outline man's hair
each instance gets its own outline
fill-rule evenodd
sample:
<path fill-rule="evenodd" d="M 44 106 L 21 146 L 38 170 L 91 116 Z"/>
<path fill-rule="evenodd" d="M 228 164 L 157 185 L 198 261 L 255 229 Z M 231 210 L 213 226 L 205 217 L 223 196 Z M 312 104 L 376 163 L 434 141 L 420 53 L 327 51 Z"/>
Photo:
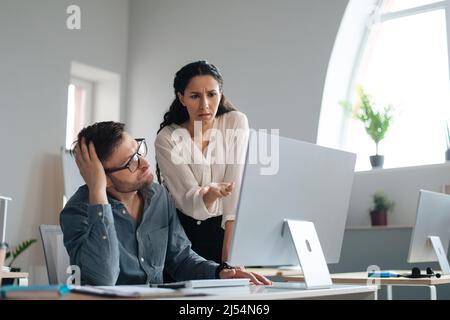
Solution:
<path fill-rule="evenodd" d="M 77 141 L 74 142 L 74 146 L 84 138 L 86 145 L 88 146 L 90 142 L 93 142 L 98 157 L 101 162 L 106 161 L 111 155 L 114 150 L 122 141 L 125 124 L 111 121 L 107 122 L 99 122 L 87 127 L 83 128 L 78 134 Z M 73 149 L 72 152 L 73 155 Z"/>

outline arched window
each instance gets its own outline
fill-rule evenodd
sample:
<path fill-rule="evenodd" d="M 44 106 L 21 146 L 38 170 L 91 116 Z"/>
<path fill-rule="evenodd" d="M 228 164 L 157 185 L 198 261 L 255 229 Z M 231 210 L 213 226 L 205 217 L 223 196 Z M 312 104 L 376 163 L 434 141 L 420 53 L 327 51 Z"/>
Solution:
<path fill-rule="evenodd" d="M 347 90 L 338 96 L 344 100 L 353 102 L 357 99 L 356 86 L 361 85 L 380 106 L 391 104 L 395 107 L 394 120 L 385 137 L 381 142 L 379 153 L 385 156 L 385 168 L 390 168 L 440 163 L 444 162 L 447 147 L 446 124 L 450 117 L 449 80 L 448 27 L 450 19 L 450 1 L 422 0 L 384 0 L 373 2 L 375 10 L 367 10 L 360 43 L 353 60 L 352 68 L 349 73 Z M 318 143 L 347 150 L 358 154 L 356 170 L 370 169 L 369 155 L 375 155 L 375 144 L 366 133 L 361 122 L 341 115 L 333 120 L 341 123 L 338 130 L 333 133 L 324 125 L 320 125 Z M 339 101 L 331 101 L 324 92 L 324 100 L 330 105 L 322 109 L 321 122 L 326 120 L 326 109 L 339 108 Z M 326 139 L 332 134 L 337 134 L 338 139 Z M 333 83 L 328 83 L 326 87 L 330 88 Z M 346 36 L 340 33 L 341 38 Z"/>

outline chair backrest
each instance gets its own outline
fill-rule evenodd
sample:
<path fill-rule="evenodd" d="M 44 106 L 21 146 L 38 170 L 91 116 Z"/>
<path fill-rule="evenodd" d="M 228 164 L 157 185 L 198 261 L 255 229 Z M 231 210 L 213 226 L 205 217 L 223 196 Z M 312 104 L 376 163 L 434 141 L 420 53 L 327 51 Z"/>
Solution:
<path fill-rule="evenodd" d="M 68 277 L 67 269 L 70 265 L 70 259 L 63 242 L 63 234 L 60 225 L 39 225 L 40 233 L 42 240 L 49 282 L 49 284 L 65 284 Z"/>

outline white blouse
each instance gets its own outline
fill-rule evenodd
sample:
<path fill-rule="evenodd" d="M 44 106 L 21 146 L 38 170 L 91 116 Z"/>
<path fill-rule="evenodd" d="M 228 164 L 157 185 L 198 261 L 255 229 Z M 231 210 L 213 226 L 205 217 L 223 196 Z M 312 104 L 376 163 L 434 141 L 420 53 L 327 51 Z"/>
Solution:
<path fill-rule="evenodd" d="M 177 208 L 194 219 L 202 221 L 209 218 L 222 215 L 222 229 L 227 221 L 235 219 L 240 190 L 242 175 L 245 162 L 249 132 L 248 118 L 244 114 L 238 111 L 231 111 L 215 119 L 208 144 L 203 153 L 197 146 L 192 139 L 188 130 L 178 125 L 174 124 L 165 127 L 157 136 L 155 142 L 156 160 L 159 166 L 163 182 L 168 188 L 175 201 Z M 231 195 L 217 200 L 210 209 L 206 208 L 200 192 L 201 188 L 215 182 L 235 182 L 235 188 Z"/>

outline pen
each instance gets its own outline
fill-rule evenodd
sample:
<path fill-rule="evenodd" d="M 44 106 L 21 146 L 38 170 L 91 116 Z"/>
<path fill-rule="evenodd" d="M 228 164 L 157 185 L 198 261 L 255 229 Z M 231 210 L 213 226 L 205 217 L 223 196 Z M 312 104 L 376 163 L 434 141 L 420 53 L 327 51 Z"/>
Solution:
<path fill-rule="evenodd" d="M 383 278 L 398 277 L 402 277 L 400 276 L 402 275 L 389 272 L 369 272 L 368 275 L 368 277 L 379 277 Z"/>

